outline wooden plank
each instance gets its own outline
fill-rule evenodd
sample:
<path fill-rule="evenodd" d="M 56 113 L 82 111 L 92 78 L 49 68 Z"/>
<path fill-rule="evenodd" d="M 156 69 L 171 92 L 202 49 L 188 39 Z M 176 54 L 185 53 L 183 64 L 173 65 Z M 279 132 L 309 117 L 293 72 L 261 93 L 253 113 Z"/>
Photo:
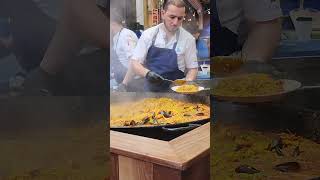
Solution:
<path fill-rule="evenodd" d="M 120 132 L 110 131 L 110 141 L 111 153 L 117 154 L 135 159 L 144 161 L 179 170 L 185 170 L 192 166 L 192 164 L 198 162 L 201 158 L 206 157 L 210 154 L 210 123 L 208 123 L 179 137 L 169 142 L 138 136 Z"/>
<path fill-rule="evenodd" d="M 153 168 L 153 172 L 154 172 L 153 176 L 153 180 L 181 180 L 181 171 L 179 170 L 174 169 L 166 167 L 159 165 L 154 165 Z"/>
<path fill-rule="evenodd" d="M 182 176 L 182 180 L 209 180 L 210 178 L 210 154 L 208 155 L 203 157 L 196 162 L 193 163 L 187 170 L 183 171 Z"/>
<path fill-rule="evenodd" d="M 210 155 L 210 123 L 208 123 L 187 133 L 179 137 L 178 137 L 171 141 L 169 143 L 174 151 L 178 157 L 178 159 L 182 160 L 182 170 L 184 170 L 191 166 L 193 162 L 197 161 L 203 157 L 208 155 L 209 153 Z"/>
<path fill-rule="evenodd" d="M 134 159 L 123 156 L 119 156 L 119 180 L 153 180 L 153 165 L 152 163 Z"/>
<path fill-rule="evenodd" d="M 112 153 L 110 154 L 111 156 L 111 167 L 110 180 L 119 180 L 119 170 L 118 163 L 119 165 L 118 160 L 118 155 Z"/>
<path fill-rule="evenodd" d="M 113 153 L 124 156 L 142 160 L 169 167 L 177 169 L 181 169 L 181 161 L 171 147 L 167 141 L 163 141 L 134 135 L 114 131 L 110 131 L 110 149 L 111 153 Z"/>

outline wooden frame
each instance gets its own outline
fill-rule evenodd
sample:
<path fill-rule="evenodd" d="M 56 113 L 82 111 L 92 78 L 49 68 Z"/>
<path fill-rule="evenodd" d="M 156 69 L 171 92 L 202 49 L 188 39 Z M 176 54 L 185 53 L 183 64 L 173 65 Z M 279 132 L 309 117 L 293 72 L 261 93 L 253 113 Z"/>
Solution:
<path fill-rule="evenodd" d="M 164 141 L 123 133 L 114 131 L 110 131 L 111 163 L 111 180 L 192 180 L 197 179 L 206 180 L 210 178 L 210 123 L 208 123 L 170 141 Z"/>

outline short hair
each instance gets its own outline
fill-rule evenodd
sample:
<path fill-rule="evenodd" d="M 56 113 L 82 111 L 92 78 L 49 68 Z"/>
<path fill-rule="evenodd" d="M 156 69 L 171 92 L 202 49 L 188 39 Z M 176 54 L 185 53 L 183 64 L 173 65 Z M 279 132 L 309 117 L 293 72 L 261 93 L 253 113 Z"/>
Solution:
<path fill-rule="evenodd" d="M 163 9 L 166 11 L 168 9 L 169 5 L 173 5 L 177 7 L 182 8 L 184 7 L 185 9 L 186 5 L 185 2 L 182 0 L 168 0 L 166 1 L 165 1 L 163 5 Z"/>

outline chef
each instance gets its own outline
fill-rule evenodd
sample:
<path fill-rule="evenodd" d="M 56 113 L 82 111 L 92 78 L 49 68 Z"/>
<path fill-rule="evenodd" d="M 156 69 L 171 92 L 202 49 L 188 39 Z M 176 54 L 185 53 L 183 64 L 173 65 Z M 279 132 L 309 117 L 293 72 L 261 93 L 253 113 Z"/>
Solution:
<path fill-rule="evenodd" d="M 191 34 L 181 27 L 185 14 L 186 9 L 183 0 L 169 0 L 163 5 L 162 16 L 163 22 L 156 26 L 150 28 L 143 32 L 134 51 L 132 58 L 132 63 L 134 71 L 139 75 L 145 77 L 144 90 L 149 91 L 159 92 L 168 90 L 170 83 L 163 78 L 173 80 L 185 78 L 186 81 L 192 81 L 196 79 L 198 71 L 197 53 L 196 48 L 195 39 Z"/>
<path fill-rule="evenodd" d="M 267 72 L 273 69 L 273 68 L 265 62 L 271 59 L 279 43 L 281 32 L 281 20 L 282 12 L 278 0 L 214 0 L 211 4 L 212 17 L 211 22 L 211 30 L 212 34 L 211 43 L 211 55 L 216 56 L 234 55 L 237 54 L 243 57 L 246 61 L 244 68 L 246 71 Z"/>
<path fill-rule="evenodd" d="M 130 63 L 130 61 L 133 51 L 136 46 L 138 39 L 135 33 L 132 31 L 126 28 L 124 28 L 123 24 L 123 20 L 119 14 L 114 10 L 113 10 L 111 14 L 110 32 L 113 37 L 111 52 L 111 64 L 112 70 L 114 74 L 115 79 L 119 85 L 118 89 L 125 92 L 126 88 L 127 82 L 124 82 L 125 76 L 133 76 L 133 74 L 129 71 L 128 71 Z"/>

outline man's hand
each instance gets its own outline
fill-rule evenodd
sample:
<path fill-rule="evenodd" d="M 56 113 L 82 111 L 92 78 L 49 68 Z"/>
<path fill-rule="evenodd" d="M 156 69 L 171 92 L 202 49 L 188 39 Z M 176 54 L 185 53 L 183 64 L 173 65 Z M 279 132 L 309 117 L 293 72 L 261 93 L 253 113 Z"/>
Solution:
<path fill-rule="evenodd" d="M 152 71 L 150 71 L 146 74 L 146 78 L 149 82 L 154 83 L 159 83 L 163 81 L 164 79 L 162 76 Z"/>

